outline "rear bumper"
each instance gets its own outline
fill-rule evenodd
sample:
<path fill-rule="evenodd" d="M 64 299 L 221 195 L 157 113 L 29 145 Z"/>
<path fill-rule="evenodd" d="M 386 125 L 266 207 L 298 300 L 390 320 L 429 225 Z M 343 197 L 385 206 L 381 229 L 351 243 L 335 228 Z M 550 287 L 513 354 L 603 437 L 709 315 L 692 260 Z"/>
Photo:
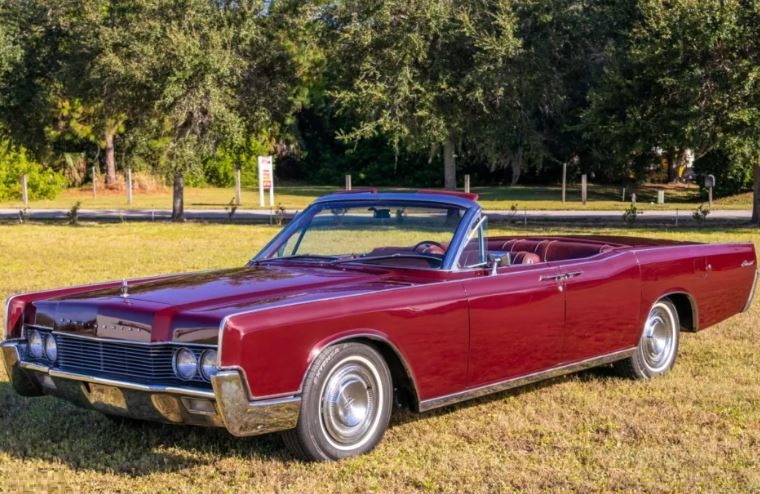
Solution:
<path fill-rule="evenodd" d="M 3 360 L 11 383 L 18 393 L 25 396 L 53 395 L 63 398 L 82 407 L 94 409 L 107 414 L 123 416 L 137 419 L 181 424 L 224 427 L 234 436 L 250 436 L 289 429 L 296 426 L 300 409 L 300 396 L 293 396 L 264 400 L 251 400 L 243 372 L 237 369 L 222 369 L 212 379 L 212 390 L 199 388 L 150 385 L 61 371 L 54 368 L 22 361 L 19 347 L 22 342 L 13 340 L 1 343 Z"/>

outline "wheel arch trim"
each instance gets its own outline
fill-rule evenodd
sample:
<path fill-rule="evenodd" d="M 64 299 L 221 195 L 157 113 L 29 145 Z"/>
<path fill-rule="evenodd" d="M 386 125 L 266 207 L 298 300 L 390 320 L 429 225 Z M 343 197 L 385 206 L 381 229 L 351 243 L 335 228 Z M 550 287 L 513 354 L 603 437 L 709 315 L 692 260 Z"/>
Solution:
<path fill-rule="evenodd" d="M 349 342 L 353 341 L 360 342 L 366 341 L 372 343 L 380 344 L 392 352 L 400 364 L 410 384 L 414 402 L 411 405 L 415 407 L 419 406 L 420 400 L 420 396 L 416 378 L 413 370 L 403 353 L 387 334 L 374 329 L 362 328 L 364 329 L 351 330 L 339 333 L 322 340 L 314 345 L 310 351 L 305 371 L 299 386 L 299 393 L 303 393 L 306 377 L 311 366 L 320 354 L 328 348 L 337 344 Z M 386 356 L 381 354 L 381 356 L 390 367 L 391 362 L 388 362 Z"/>
<path fill-rule="evenodd" d="M 668 299 L 675 305 L 679 318 L 679 322 L 681 331 L 686 330 L 691 332 L 695 332 L 699 331 L 699 314 L 697 302 L 693 295 L 687 291 L 682 289 L 673 289 L 665 292 L 655 299 L 651 306 L 664 299 Z M 685 321 L 682 312 L 684 309 L 682 302 L 684 298 L 689 305 L 690 310 L 686 313 L 689 317 L 691 323 L 691 327 L 684 325 Z"/>

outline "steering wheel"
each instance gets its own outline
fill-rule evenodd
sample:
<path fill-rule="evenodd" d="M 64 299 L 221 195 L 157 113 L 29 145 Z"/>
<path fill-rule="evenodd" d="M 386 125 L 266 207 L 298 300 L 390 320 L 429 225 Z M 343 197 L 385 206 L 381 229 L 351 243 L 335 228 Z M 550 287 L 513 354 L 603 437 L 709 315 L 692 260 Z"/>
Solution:
<path fill-rule="evenodd" d="M 439 255 L 441 256 L 445 254 L 445 248 L 441 243 L 429 240 L 425 240 L 418 243 L 413 247 L 413 251 L 421 254 L 430 255 Z"/>

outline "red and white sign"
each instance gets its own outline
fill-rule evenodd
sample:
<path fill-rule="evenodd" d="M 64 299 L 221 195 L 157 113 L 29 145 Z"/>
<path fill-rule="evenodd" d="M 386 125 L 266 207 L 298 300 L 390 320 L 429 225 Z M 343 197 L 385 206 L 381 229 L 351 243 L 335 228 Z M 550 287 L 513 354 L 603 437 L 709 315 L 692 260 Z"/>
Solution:
<path fill-rule="evenodd" d="M 273 160 L 272 156 L 258 156 L 258 172 L 260 199 L 260 206 L 264 208 L 264 193 L 265 189 L 269 190 L 269 204 L 272 208 L 274 204 L 273 166 Z"/>

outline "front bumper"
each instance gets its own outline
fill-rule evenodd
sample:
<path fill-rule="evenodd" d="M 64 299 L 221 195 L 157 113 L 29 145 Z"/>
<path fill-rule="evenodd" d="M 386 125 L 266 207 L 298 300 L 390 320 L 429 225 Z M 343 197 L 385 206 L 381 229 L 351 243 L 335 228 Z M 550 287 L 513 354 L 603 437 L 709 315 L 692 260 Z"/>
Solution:
<path fill-rule="evenodd" d="M 97 410 L 107 414 L 123 416 L 138 419 L 179 424 L 224 427 L 234 436 L 250 436 L 290 429 L 296 426 L 300 409 L 300 396 L 293 396 L 263 400 L 251 400 L 244 374 L 239 369 L 221 369 L 212 379 L 212 390 L 199 388 L 150 385 L 61 371 L 50 367 L 23 361 L 19 349 L 20 341 L 9 340 L 1 344 L 3 358 L 10 381 L 16 391 L 23 396 L 37 396 L 45 394 L 61 397 L 80 406 Z"/>

